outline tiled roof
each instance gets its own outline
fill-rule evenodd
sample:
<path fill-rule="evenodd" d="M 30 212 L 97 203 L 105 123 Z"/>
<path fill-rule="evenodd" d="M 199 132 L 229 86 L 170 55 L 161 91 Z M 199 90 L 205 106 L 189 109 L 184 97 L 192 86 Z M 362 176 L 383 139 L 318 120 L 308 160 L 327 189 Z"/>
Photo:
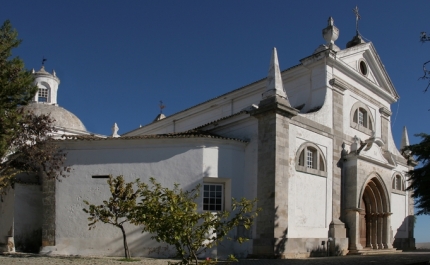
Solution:
<path fill-rule="evenodd" d="M 244 113 L 248 113 L 244 110 L 241 111 L 236 113 L 228 116 L 223 117 L 213 121 L 207 123 L 199 126 L 192 130 L 199 130 L 199 129 L 207 126 L 221 121 L 224 120 L 228 119 L 232 117 L 237 116 Z"/>
<path fill-rule="evenodd" d="M 236 138 L 225 137 L 204 131 L 194 130 L 182 132 L 176 133 L 160 134 L 150 135 L 126 136 L 120 137 L 111 137 L 103 138 L 95 136 L 87 136 L 67 135 L 63 135 L 62 138 L 55 141 L 59 141 L 66 140 L 81 141 L 103 141 L 110 140 L 108 141 L 123 140 L 146 139 L 157 139 L 180 138 L 208 138 L 226 140 L 231 140 L 240 142 L 247 143 L 248 141 Z"/>

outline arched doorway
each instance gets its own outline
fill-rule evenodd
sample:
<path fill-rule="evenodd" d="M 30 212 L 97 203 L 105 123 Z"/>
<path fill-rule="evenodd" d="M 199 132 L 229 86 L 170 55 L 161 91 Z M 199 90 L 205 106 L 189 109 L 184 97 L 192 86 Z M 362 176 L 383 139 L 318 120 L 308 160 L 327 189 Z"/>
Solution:
<path fill-rule="evenodd" d="M 375 177 L 367 182 L 361 197 L 360 203 L 359 232 L 360 237 L 359 241 L 363 248 L 372 249 L 384 249 L 391 248 L 390 235 L 390 216 L 388 199 L 387 194 L 381 183 L 382 182 Z"/>

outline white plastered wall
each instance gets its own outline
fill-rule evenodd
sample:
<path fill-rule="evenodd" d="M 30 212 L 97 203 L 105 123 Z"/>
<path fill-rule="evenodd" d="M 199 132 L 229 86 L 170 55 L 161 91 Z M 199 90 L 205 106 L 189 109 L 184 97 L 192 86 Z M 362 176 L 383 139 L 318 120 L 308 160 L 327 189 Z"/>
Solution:
<path fill-rule="evenodd" d="M 332 203 L 332 156 L 332 139 L 296 126 L 290 126 L 290 171 L 291 176 L 289 182 L 288 199 L 289 203 L 288 214 L 288 238 L 323 238 L 327 237 L 328 227 L 331 221 Z M 295 171 L 295 167 L 297 152 L 301 145 L 306 142 L 310 142 L 316 144 L 322 152 L 326 160 L 327 177 Z"/>
<path fill-rule="evenodd" d="M 110 225 L 99 223 L 95 229 L 88 231 L 87 220 L 88 215 L 81 210 L 85 207 L 83 200 L 98 204 L 109 198 L 110 192 L 105 179 L 93 179 L 93 175 L 123 175 L 127 182 L 140 178 L 142 182 L 147 182 L 149 177 L 153 177 L 164 186 L 172 188 L 174 183 L 180 183 L 183 189 L 189 189 L 203 183 L 203 177 L 226 178 L 231 178 L 233 183 L 237 184 L 235 179 L 243 179 L 243 156 L 244 144 L 232 141 L 191 139 L 181 139 L 167 140 L 160 139 L 156 140 L 112 140 L 74 144 L 69 146 L 67 163 L 72 167 L 71 175 L 56 185 L 56 244 L 54 254 L 77 255 L 95 255 L 118 256 L 123 255 L 122 237 L 120 230 Z M 142 234 L 142 228 L 127 224 L 126 229 L 130 249 L 133 256 L 170 257 L 174 255 L 174 248 L 165 244 L 160 244 L 150 239 L 150 235 L 146 233 Z M 227 157 L 235 157 L 235 163 L 229 163 L 224 159 L 219 159 L 221 153 Z M 240 191 L 233 189 L 235 196 L 241 197 Z"/>
<path fill-rule="evenodd" d="M 407 194 L 403 194 L 391 193 L 392 213 L 393 213 L 391 217 L 391 225 L 393 232 L 393 237 L 396 238 L 407 238 L 408 236 L 408 231 L 407 229 L 408 225 L 406 216 L 407 217 L 408 216 L 407 211 Z"/>

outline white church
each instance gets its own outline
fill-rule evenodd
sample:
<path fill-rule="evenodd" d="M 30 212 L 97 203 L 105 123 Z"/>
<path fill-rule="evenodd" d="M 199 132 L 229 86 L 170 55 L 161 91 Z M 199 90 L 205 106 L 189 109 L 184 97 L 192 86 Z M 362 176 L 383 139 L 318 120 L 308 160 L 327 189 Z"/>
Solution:
<path fill-rule="evenodd" d="M 108 199 L 110 194 L 106 179 L 109 175 L 123 175 L 129 182 L 138 178 L 145 182 L 152 176 L 163 185 L 171 187 L 177 182 L 186 190 L 201 184 L 204 188 L 215 192 L 203 193 L 199 205 L 201 211 L 230 210 L 232 198 L 258 198 L 258 206 L 263 209 L 251 230 L 235 229 L 233 236 L 249 236 L 250 240 L 243 244 L 226 241 L 205 255 L 222 257 L 230 253 L 240 258 L 260 257 L 296 258 L 314 256 L 329 246 L 332 255 L 386 253 L 415 247 L 413 231 L 414 209 L 410 191 L 404 190 L 408 185 L 406 172 L 412 168 L 406 156 L 400 150 L 409 143 L 406 128 L 403 133 L 402 146 L 396 147 L 391 130 L 391 106 L 399 97 L 372 43 L 365 43 L 358 33 L 342 50 L 335 43 L 340 33 L 330 17 L 327 27 L 322 30 L 326 42 L 294 66 L 280 72 L 276 48 L 273 52 L 267 77 L 169 116 L 160 115 L 151 123 L 119 136 L 116 124 L 110 137 L 89 133 L 77 117 L 57 104 L 57 92 L 60 81 L 55 72 L 49 73 L 43 68 L 33 74 L 39 91 L 30 107 L 34 112 L 51 113 L 59 130 L 57 140 L 67 153 L 67 166 L 72 168 L 70 176 L 59 181 L 45 181 L 41 183 L 19 178 L 12 189 L 0 202 L 0 243 L 8 251 L 18 250 L 36 238 L 41 253 L 68 255 L 94 255 L 119 256 L 123 254 L 122 235 L 118 229 L 110 225 L 99 224 L 96 229 L 89 231 L 83 200 L 96 204 Z M 139 227 L 131 225 L 127 227 L 131 256 L 172 257 L 175 253 L 173 246 L 155 242 Z"/>

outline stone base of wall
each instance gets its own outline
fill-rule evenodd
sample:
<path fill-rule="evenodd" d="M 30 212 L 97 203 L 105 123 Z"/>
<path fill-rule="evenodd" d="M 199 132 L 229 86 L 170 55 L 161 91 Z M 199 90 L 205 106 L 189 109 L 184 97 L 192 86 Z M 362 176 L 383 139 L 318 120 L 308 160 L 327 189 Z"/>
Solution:
<path fill-rule="evenodd" d="M 256 238 L 254 241 L 253 253 L 248 256 L 250 258 L 269 258 L 292 259 L 314 257 L 347 255 L 348 251 L 348 238 L 342 238 L 334 239 L 330 244 L 329 251 L 327 248 L 327 238 L 287 238 L 280 240 L 274 240 L 278 242 L 275 246 L 275 251 L 278 250 L 279 255 L 269 254 L 270 252 L 274 253 L 270 245 L 264 246 L 259 246 L 255 244 Z"/>
<path fill-rule="evenodd" d="M 399 250 L 411 250 L 416 249 L 415 244 L 415 238 L 395 238 L 393 243 L 393 247 Z"/>
<path fill-rule="evenodd" d="M 43 246 L 40 251 L 40 252 L 38 253 L 47 255 L 50 254 L 55 254 L 55 253 L 57 250 L 56 246 Z"/>

